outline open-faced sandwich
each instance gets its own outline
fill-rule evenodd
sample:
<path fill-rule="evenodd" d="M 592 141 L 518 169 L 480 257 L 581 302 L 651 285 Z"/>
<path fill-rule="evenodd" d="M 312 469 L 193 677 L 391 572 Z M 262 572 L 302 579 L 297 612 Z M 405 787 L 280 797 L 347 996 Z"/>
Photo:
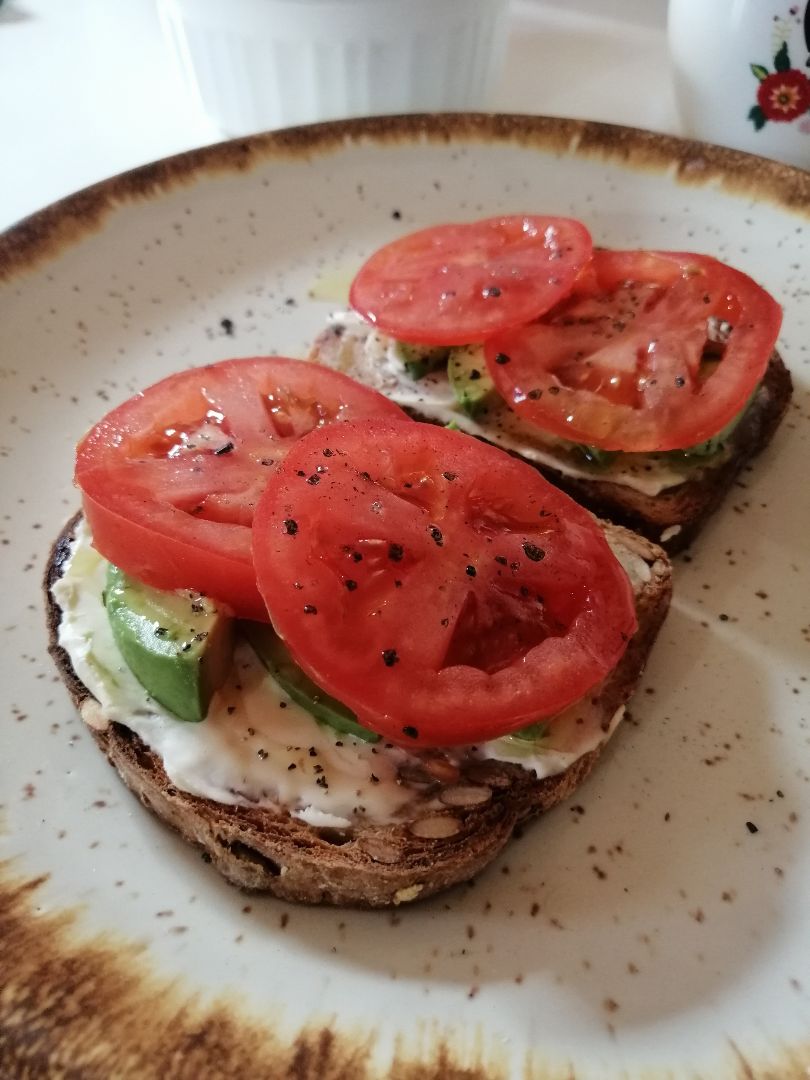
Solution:
<path fill-rule="evenodd" d="M 722 499 L 743 465 L 766 445 L 786 410 L 792 390 L 790 375 L 774 349 L 782 314 L 776 301 L 749 277 L 709 256 L 678 252 L 593 250 L 588 229 L 572 219 L 522 215 L 430 228 L 399 238 L 374 253 L 355 275 L 350 294 L 351 311 L 338 313 L 314 345 L 312 358 L 383 392 L 418 419 L 456 427 L 521 456 L 595 513 L 638 530 L 674 553 L 687 545 Z"/>
<path fill-rule="evenodd" d="M 415 900 L 469 878 L 496 856 L 518 824 L 569 795 L 588 774 L 623 714 L 669 604 L 670 568 L 662 549 L 620 527 L 602 524 L 525 463 L 467 435 L 410 420 L 389 400 L 343 376 L 300 360 L 258 358 L 228 361 L 171 376 L 113 410 L 82 439 L 77 451 L 76 475 L 83 506 L 54 545 L 47 576 L 51 653 L 98 745 L 141 801 L 188 840 L 233 884 L 299 901 L 380 906 Z"/>

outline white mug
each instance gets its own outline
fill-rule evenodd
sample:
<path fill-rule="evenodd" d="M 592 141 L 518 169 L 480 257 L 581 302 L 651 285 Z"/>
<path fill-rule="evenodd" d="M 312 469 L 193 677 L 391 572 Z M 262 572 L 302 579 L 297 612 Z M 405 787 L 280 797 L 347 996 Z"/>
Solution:
<path fill-rule="evenodd" d="M 810 169 L 810 0 L 669 0 L 669 44 L 678 103 L 687 135 L 740 149 Z"/>

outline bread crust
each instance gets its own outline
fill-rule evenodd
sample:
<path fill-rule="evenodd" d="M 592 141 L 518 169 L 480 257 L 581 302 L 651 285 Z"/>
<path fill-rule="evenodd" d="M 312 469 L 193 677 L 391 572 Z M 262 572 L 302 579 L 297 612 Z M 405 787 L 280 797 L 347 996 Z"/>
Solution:
<path fill-rule="evenodd" d="M 774 351 L 754 401 L 729 439 L 728 452 L 722 463 L 697 469 L 689 479 L 656 495 L 649 495 L 624 485 L 599 477 L 573 478 L 549 466 L 524 459 L 557 486 L 598 516 L 636 531 L 662 546 L 671 555 L 687 548 L 722 501 L 743 467 L 766 447 L 781 422 L 792 397 L 792 378 L 780 355 Z M 328 327 L 316 340 L 310 354 L 310 360 L 338 367 L 362 382 L 362 370 L 346 364 L 345 344 L 342 326 Z M 440 423 L 412 408 L 405 408 L 409 415 L 422 422 Z M 360 345 L 363 339 L 361 335 L 354 339 Z"/>
<path fill-rule="evenodd" d="M 429 811 L 429 818 L 451 819 L 458 831 L 446 838 L 430 839 L 415 835 L 409 823 L 363 825 L 346 832 L 314 828 L 282 811 L 266 807 L 224 805 L 180 791 L 170 781 L 158 756 L 136 735 L 118 723 L 106 724 L 97 702 L 77 676 L 57 637 L 61 614 L 50 588 L 62 574 L 79 515 L 68 523 L 53 546 L 44 580 L 50 652 L 72 699 L 102 752 L 142 803 L 197 848 L 229 882 L 243 889 L 266 891 L 286 900 L 374 908 L 422 899 L 473 877 L 503 849 L 516 827 L 571 795 L 592 771 L 604 744 L 581 758 L 560 775 L 540 780 L 520 766 L 497 762 L 476 764 L 475 782 L 491 789 L 491 798 L 482 806 Z M 634 690 L 667 610 L 671 593 L 671 567 L 662 549 L 623 529 L 606 525 L 609 538 L 632 549 L 650 568 L 649 580 L 637 590 L 638 629 L 619 664 L 602 686 L 600 700 L 605 725 Z"/>

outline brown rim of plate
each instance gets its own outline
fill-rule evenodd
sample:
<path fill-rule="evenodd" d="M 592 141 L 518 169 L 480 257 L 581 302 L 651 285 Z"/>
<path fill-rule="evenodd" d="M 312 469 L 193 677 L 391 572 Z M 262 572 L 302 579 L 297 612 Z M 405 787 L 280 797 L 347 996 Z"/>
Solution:
<path fill-rule="evenodd" d="M 112 177 L 66 197 L 29 216 L 0 235 L 0 282 L 31 269 L 97 228 L 118 205 L 144 200 L 194 182 L 200 174 L 241 173 L 268 159 L 305 159 L 315 153 L 332 153 L 353 142 L 375 142 L 382 145 L 411 142 L 501 142 L 584 159 L 595 158 L 636 169 L 670 174 L 677 183 L 699 186 L 713 184 L 729 194 L 747 196 L 810 217 L 810 172 L 735 150 L 627 127 L 589 121 L 528 115 L 472 113 L 439 113 L 363 118 L 296 127 L 218 143 L 168 157 Z"/>

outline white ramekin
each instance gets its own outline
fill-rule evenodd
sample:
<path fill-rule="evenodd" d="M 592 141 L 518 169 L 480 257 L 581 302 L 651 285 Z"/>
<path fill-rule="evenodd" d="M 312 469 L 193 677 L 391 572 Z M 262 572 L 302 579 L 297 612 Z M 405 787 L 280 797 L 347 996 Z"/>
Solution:
<path fill-rule="evenodd" d="M 485 108 L 504 53 L 507 0 L 159 0 L 163 22 L 189 83 L 209 115 L 225 133 L 231 135 L 327 119 L 390 113 Z"/>

